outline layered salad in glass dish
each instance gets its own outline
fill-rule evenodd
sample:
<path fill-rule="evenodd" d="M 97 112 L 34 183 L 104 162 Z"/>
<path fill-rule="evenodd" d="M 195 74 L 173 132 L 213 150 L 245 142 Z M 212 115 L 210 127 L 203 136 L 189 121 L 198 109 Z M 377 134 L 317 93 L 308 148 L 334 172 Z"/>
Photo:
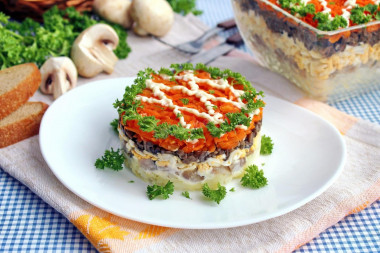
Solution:
<path fill-rule="evenodd" d="M 238 25 L 247 45 L 259 59 L 260 64 L 284 76 L 301 88 L 310 96 L 323 101 L 337 101 L 370 90 L 379 88 L 380 68 L 380 0 L 232 0 Z"/>

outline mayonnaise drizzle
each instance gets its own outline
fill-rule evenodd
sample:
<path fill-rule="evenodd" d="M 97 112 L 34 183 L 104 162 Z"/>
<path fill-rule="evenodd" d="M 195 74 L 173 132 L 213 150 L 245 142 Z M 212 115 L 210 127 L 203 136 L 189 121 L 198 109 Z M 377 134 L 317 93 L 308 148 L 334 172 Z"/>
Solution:
<path fill-rule="evenodd" d="M 319 1 L 324 8 L 322 12 L 323 13 L 328 13 L 329 15 L 329 19 L 331 20 L 333 19 L 331 15 L 331 9 L 327 7 L 327 1 L 323 0 L 319 0 Z"/>
<path fill-rule="evenodd" d="M 155 82 L 151 79 L 146 79 L 146 88 L 151 89 L 153 93 L 157 98 L 148 97 L 137 95 L 136 99 L 145 102 L 152 103 L 156 103 L 169 108 L 172 109 L 174 114 L 177 115 L 181 114 L 181 111 L 185 111 L 193 114 L 198 117 L 204 118 L 215 124 L 220 124 L 224 122 L 222 113 L 216 113 L 211 102 L 215 102 L 218 101 L 232 104 L 240 109 L 246 109 L 246 105 L 242 101 L 240 97 L 245 91 L 233 89 L 235 88 L 229 84 L 227 80 L 222 79 L 214 80 L 197 78 L 192 71 L 187 71 L 183 76 L 175 76 L 175 79 L 187 81 L 190 87 L 190 89 L 184 86 L 178 85 L 170 87 L 162 83 Z M 163 90 L 167 91 L 171 89 L 180 90 L 184 93 L 190 96 L 197 96 L 207 109 L 208 113 L 198 111 L 197 109 L 175 105 L 171 99 L 167 97 Z M 204 91 L 199 89 L 197 82 L 203 82 L 216 89 L 224 90 L 228 87 L 237 99 L 237 101 L 223 97 L 217 97 Z M 180 124 L 184 127 L 190 129 L 191 125 L 187 123 L 182 115 L 179 118 Z M 260 110 L 257 110 L 253 113 L 249 114 L 250 119 L 252 119 L 254 115 L 260 113 Z M 236 127 L 247 130 L 247 126 L 240 125 Z M 160 76 L 169 81 L 170 77 L 165 75 Z"/>

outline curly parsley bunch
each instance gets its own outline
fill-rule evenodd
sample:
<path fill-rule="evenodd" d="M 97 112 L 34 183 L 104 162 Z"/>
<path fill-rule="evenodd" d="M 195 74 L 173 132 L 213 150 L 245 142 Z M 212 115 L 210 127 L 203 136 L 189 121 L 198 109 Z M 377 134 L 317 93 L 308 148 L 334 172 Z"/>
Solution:
<path fill-rule="evenodd" d="M 73 6 L 64 10 L 60 10 L 55 6 L 43 14 L 43 23 L 41 24 L 27 17 L 23 22 L 10 21 L 8 16 L 0 11 L 0 69 L 7 68 L 19 64 L 30 62 L 34 62 L 40 66 L 44 63 L 47 58 L 59 56 L 70 56 L 71 47 L 76 37 L 85 29 L 97 23 L 105 23 L 111 26 L 115 30 L 119 37 L 119 44 L 114 53 L 121 59 L 126 58 L 131 50 L 126 42 L 127 34 L 124 28 L 119 25 L 113 24 L 88 14 L 80 14 Z"/>

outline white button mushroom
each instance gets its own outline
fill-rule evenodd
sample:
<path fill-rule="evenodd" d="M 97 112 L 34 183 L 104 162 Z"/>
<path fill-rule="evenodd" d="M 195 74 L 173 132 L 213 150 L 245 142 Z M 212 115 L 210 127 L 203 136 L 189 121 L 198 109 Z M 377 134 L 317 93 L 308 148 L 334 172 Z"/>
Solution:
<path fill-rule="evenodd" d="M 54 100 L 60 96 L 69 90 L 75 87 L 77 82 L 77 71 L 75 66 L 71 59 L 67 57 L 51 57 L 44 63 L 40 69 L 41 75 L 41 79 L 40 90 L 45 94 L 53 94 Z"/>
<path fill-rule="evenodd" d="M 104 71 L 109 74 L 111 74 L 118 59 L 113 51 L 117 46 L 119 42 L 119 38 L 115 31 L 111 26 L 104 24 L 95 24 L 82 32 L 76 39 L 73 44 L 71 51 L 71 57 L 77 68 L 79 75 L 86 77 L 93 77 Z"/>
<path fill-rule="evenodd" d="M 132 24 L 133 21 L 130 14 L 131 1 L 129 0 L 94 0 L 93 5 L 93 9 L 102 17 L 111 22 L 122 25 L 125 28 L 130 28 Z"/>
<path fill-rule="evenodd" d="M 174 20 L 174 14 L 172 8 L 166 0 L 132 0 L 131 14 L 132 18 L 135 22 L 133 25 L 133 29 L 137 35 L 144 36 L 150 34 L 161 37 L 165 35 L 171 28 Z"/>

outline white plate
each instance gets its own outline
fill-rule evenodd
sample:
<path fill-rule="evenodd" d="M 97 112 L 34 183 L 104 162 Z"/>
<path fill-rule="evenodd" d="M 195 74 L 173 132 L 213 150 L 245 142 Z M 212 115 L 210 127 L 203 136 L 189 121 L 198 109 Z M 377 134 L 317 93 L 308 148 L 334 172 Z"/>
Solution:
<path fill-rule="evenodd" d="M 53 172 L 66 187 L 86 201 L 113 214 L 140 222 L 170 227 L 200 229 L 223 228 L 245 225 L 263 221 L 292 211 L 318 196 L 330 186 L 342 170 L 345 159 L 345 144 L 339 132 L 330 124 L 314 114 L 293 104 L 268 96 L 264 97 L 267 104 L 264 111 L 263 133 L 271 136 L 275 144 L 272 155 L 261 158 L 257 165 L 263 168 L 270 185 L 258 190 L 253 190 L 241 187 L 237 180 L 226 186 L 227 190 L 235 186 L 236 192 L 227 192 L 226 198 L 218 205 L 205 199 L 200 192 L 190 192 L 191 200 L 184 198 L 178 190 L 167 200 L 149 200 L 146 195 L 147 184 L 135 176 L 127 169 L 117 172 L 108 169 L 100 170 L 94 167 L 95 160 L 103 155 L 106 149 L 120 147 L 118 137 L 108 124 L 118 115 L 112 104 L 117 98 L 121 99 L 126 85 L 133 84 L 133 78 L 120 78 L 93 82 L 77 88 L 62 96 L 51 105 L 45 114 L 41 124 L 40 135 L 40 143 L 42 154 Z M 136 183 L 128 183 L 132 179 Z"/>

